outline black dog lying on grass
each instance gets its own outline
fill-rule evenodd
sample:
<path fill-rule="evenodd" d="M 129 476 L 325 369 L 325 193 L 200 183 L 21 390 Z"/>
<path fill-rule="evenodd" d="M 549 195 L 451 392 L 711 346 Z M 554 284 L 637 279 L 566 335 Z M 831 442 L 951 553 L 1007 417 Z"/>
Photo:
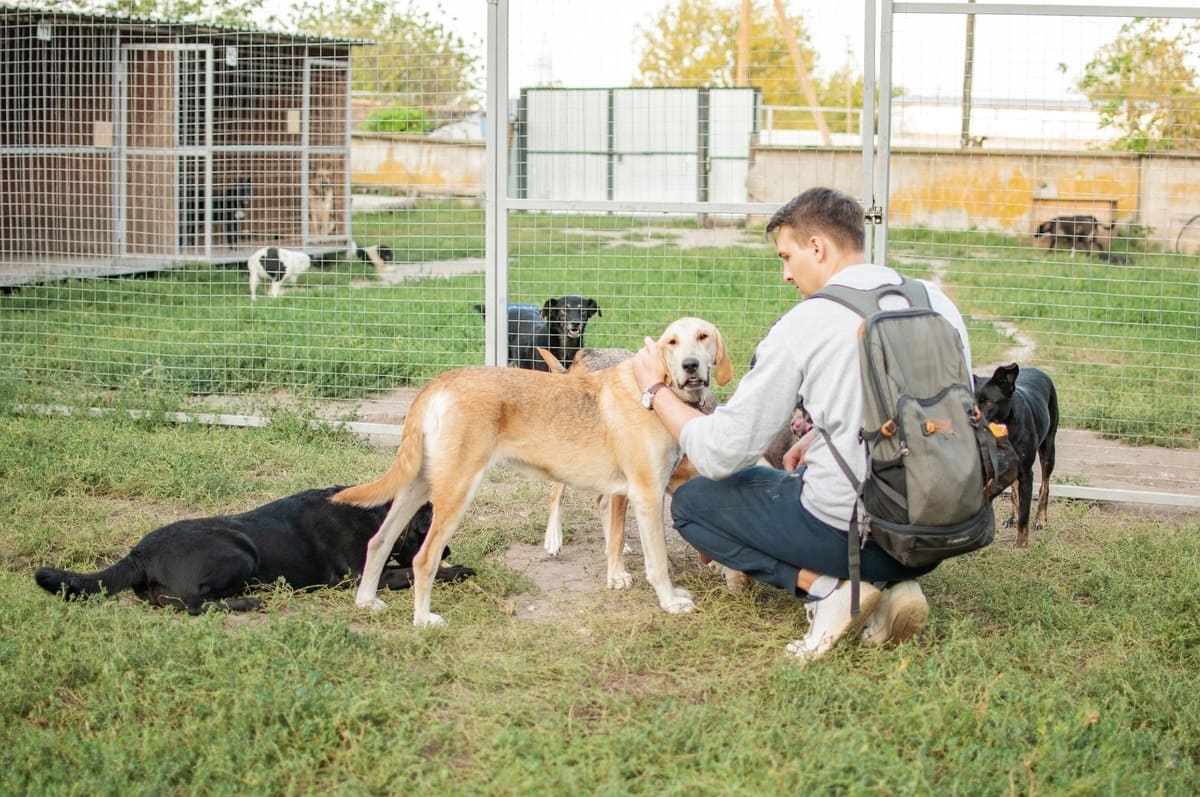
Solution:
<path fill-rule="evenodd" d="M 1009 440 L 1019 460 L 1019 476 L 1012 486 L 1013 518 L 1007 524 L 1017 526 L 1016 548 L 1027 547 L 1028 541 L 1034 456 L 1040 460 L 1041 476 L 1035 528 L 1040 529 L 1048 525 L 1047 510 L 1050 478 L 1055 464 L 1055 440 L 1059 416 L 1056 390 L 1049 376 L 1034 367 L 1021 368 L 1015 363 L 997 368 L 988 380 L 976 379 L 976 402 L 987 421 L 1006 424 Z"/>
<path fill-rule="evenodd" d="M 255 584 L 270 584 L 281 578 L 294 589 L 346 585 L 349 577 L 361 576 L 368 541 L 379 529 L 390 504 L 368 509 L 332 502 L 328 499 L 343 488 L 338 486 L 299 492 L 241 514 L 181 520 L 151 531 L 124 557 L 103 571 L 87 574 L 42 567 L 34 575 L 39 586 L 66 599 L 81 598 L 106 592 L 111 595 L 131 587 L 139 598 L 154 605 L 184 608 L 192 615 L 201 613 L 209 604 L 231 611 L 252 611 L 261 608 L 261 600 L 239 595 Z M 426 537 L 433 509 L 428 502 L 417 512 L 396 545 L 379 583 L 393 590 L 411 587 L 411 561 Z M 438 568 L 437 580 L 457 581 L 475 574 L 473 569 L 457 565 Z"/>

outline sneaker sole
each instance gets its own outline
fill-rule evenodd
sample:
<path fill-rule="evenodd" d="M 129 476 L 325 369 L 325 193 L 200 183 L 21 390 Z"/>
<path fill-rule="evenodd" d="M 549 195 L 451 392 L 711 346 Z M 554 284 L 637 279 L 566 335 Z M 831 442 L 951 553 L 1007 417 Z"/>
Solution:
<path fill-rule="evenodd" d="M 843 636 L 853 634 L 857 634 L 866 624 L 870 616 L 878 606 L 883 597 L 883 592 L 878 589 L 869 594 L 860 594 L 860 611 L 858 617 L 853 617 Z"/>
<path fill-rule="evenodd" d="M 901 603 L 894 612 L 891 625 L 891 634 L 888 641 L 892 644 L 899 644 L 911 638 L 922 630 L 928 617 L 929 609 L 927 602 L 916 598 L 910 598 Z"/>

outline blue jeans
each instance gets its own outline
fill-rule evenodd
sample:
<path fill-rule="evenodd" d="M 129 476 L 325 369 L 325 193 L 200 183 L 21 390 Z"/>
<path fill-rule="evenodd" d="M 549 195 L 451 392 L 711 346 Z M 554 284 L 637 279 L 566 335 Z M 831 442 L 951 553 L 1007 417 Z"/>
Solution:
<path fill-rule="evenodd" d="M 847 555 L 847 531 L 822 522 L 801 505 L 800 497 L 804 484 L 804 468 L 791 473 L 767 467 L 754 467 L 717 481 L 698 476 L 683 484 L 672 497 L 671 508 L 675 528 L 692 546 L 723 565 L 800 596 L 795 582 L 800 568 L 842 579 L 849 578 Z M 870 539 L 861 551 L 860 571 L 863 581 L 893 582 L 914 578 L 932 570 L 935 565 L 913 569 L 900 564 Z"/>

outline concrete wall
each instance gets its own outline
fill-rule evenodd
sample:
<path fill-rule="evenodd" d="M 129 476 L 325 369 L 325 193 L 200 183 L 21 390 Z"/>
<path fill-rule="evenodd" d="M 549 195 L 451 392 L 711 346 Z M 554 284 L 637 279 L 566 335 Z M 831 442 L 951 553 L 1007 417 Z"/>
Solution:
<path fill-rule="evenodd" d="M 351 181 L 357 187 L 369 186 L 392 189 L 411 194 L 450 196 L 483 196 L 486 183 L 486 148 L 484 142 L 433 139 L 418 135 L 354 133 L 351 145 Z"/>
<path fill-rule="evenodd" d="M 891 151 L 889 221 L 901 226 L 922 225 L 936 229 L 978 229 L 1031 234 L 1043 218 L 1067 212 L 1095 213 L 1104 222 L 1115 208 L 1114 221 L 1149 226 L 1155 238 L 1173 245 L 1181 227 L 1200 211 L 1200 154 L 1142 156 L 1115 152 L 1046 153 L 1019 151 L 953 150 L 908 148 Z M 747 182 L 749 202 L 782 203 L 810 185 L 830 185 L 857 197 L 861 192 L 861 154 L 857 149 L 755 147 Z"/>
<path fill-rule="evenodd" d="M 978 229 L 1031 234 L 1041 220 L 1065 213 L 1090 213 L 1105 222 L 1134 223 L 1150 228 L 1152 237 L 1172 249 L 1185 224 L 1200 213 L 1200 154 L 1158 154 L 1147 156 L 1116 152 L 1042 152 L 894 148 L 890 172 L 891 200 L 887 208 L 890 223 L 904 226 L 921 225 L 936 229 Z M 485 189 L 486 148 L 483 142 L 432 139 L 413 135 L 355 133 L 351 145 L 352 182 L 356 186 L 388 187 L 408 194 L 481 197 Z M 861 192 L 862 153 L 856 148 L 759 146 L 752 148 L 747 182 L 747 201 L 781 204 L 810 185 L 830 185 L 857 197 Z M 1199 221 L 1189 228 L 1187 252 L 1200 247 Z"/>

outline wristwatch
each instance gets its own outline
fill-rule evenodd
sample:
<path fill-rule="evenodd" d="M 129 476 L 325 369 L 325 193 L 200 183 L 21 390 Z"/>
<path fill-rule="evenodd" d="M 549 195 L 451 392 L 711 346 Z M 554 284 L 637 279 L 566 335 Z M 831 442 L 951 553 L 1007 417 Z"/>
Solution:
<path fill-rule="evenodd" d="M 642 405 L 648 410 L 653 410 L 653 400 L 656 393 L 661 389 L 666 387 L 665 383 L 660 381 L 651 386 L 644 391 L 641 398 Z"/>

